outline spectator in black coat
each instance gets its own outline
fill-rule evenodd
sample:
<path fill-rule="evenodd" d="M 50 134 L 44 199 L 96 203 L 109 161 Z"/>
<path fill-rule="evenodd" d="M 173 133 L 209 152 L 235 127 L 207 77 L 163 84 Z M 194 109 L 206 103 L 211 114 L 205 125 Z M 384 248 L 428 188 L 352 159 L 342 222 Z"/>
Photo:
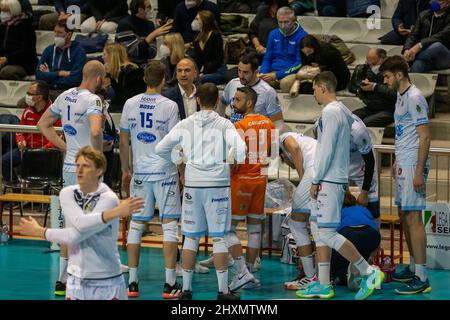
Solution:
<path fill-rule="evenodd" d="M 24 14 L 19 0 L 3 0 L 1 4 L 0 45 L 0 79 L 9 80 L 21 80 L 28 75 L 33 75 L 37 64 L 36 45 L 36 36 L 32 25 L 32 21 Z"/>
<path fill-rule="evenodd" d="M 195 38 L 198 32 L 192 30 L 191 25 L 197 15 L 199 11 L 205 10 L 209 11 L 213 14 L 218 25 L 220 25 L 220 15 L 219 10 L 216 4 L 210 1 L 206 0 L 186 0 L 183 2 L 178 4 L 175 10 L 173 25 L 171 32 L 177 32 L 181 34 L 186 44 L 187 43 L 191 43 Z"/>
<path fill-rule="evenodd" d="M 226 82 L 225 76 L 227 69 L 226 65 L 224 63 L 223 39 L 213 14 L 209 11 L 204 10 L 199 12 L 192 24 L 192 30 L 200 32 L 193 43 L 194 49 L 194 58 L 201 73 L 200 78 L 202 83 L 210 82 L 218 85 Z"/>
<path fill-rule="evenodd" d="M 345 90 L 350 80 L 350 72 L 339 51 L 331 44 L 321 42 L 312 35 L 308 35 L 300 41 L 301 60 L 303 66 L 307 65 L 320 67 L 320 71 L 330 71 L 335 74 L 337 81 L 337 91 Z M 307 94 L 312 94 L 312 83 L 306 82 L 300 86 L 300 93 Z M 296 75 L 291 75 L 290 77 L 295 76 Z"/>
<path fill-rule="evenodd" d="M 132 0 L 130 4 L 130 9 L 131 15 L 124 18 L 120 21 L 117 28 L 116 41 L 124 44 L 127 48 L 129 58 L 138 65 L 146 64 L 149 59 L 153 59 L 156 55 L 156 38 L 169 32 L 172 27 L 171 23 L 168 23 L 161 27 L 156 29 L 154 24 L 151 20 L 153 17 L 153 12 L 150 0 Z"/>
<path fill-rule="evenodd" d="M 144 75 L 143 69 L 140 68 L 129 60 L 125 46 L 119 43 L 111 43 L 106 45 L 103 54 L 103 58 L 107 74 L 105 86 L 112 89 L 114 98 L 111 101 L 109 109 L 110 112 L 122 112 L 125 102 L 130 98 L 145 91 L 146 86 L 143 79 Z"/>
<path fill-rule="evenodd" d="M 355 77 L 362 79 L 357 90 L 357 94 L 366 106 L 353 112 L 364 122 L 367 127 L 385 127 L 394 122 L 394 118 L 395 104 L 397 100 L 397 92 L 384 84 L 383 74 L 379 72 L 380 67 L 386 58 L 386 51 L 382 49 L 371 48 L 367 55 L 367 63 L 356 67 L 352 77 L 352 85 Z"/>
<path fill-rule="evenodd" d="M 173 22 L 174 14 L 177 5 L 182 2 L 185 2 L 182 0 L 158 0 L 158 11 L 156 19 L 156 23 L 159 27 L 163 25 L 171 19 Z"/>
<path fill-rule="evenodd" d="M 92 16 L 86 20 L 81 24 L 81 31 L 84 33 L 88 33 L 96 31 L 101 31 L 107 33 L 115 33 L 118 25 L 119 21 L 128 14 L 128 8 L 126 0 L 87 0 Z"/>
<path fill-rule="evenodd" d="M 411 32 L 412 28 L 416 25 L 419 15 L 423 11 L 429 9 L 429 0 L 399 0 L 397 7 L 392 18 L 392 22 L 393 30 L 388 33 L 381 38 L 381 44 L 388 45 L 403 45 Z"/>
<path fill-rule="evenodd" d="M 426 73 L 435 70 L 450 69 L 450 0 L 436 0 L 432 6 L 432 11 L 428 10 L 421 13 L 416 25 L 407 39 L 404 46 L 404 57 L 411 64 L 411 68 L 410 72 L 415 73 Z"/>

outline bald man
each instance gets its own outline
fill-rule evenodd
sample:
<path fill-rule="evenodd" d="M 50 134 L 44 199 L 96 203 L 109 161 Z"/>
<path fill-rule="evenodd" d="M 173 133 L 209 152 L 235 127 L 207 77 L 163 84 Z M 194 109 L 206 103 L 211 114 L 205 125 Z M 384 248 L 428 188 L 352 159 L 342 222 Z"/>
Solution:
<path fill-rule="evenodd" d="M 366 107 L 353 111 L 364 123 L 368 127 L 385 127 L 394 122 L 394 115 L 395 105 L 397 97 L 397 93 L 384 84 L 383 76 L 379 71 L 381 64 L 386 60 L 386 50 L 379 48 L 371 48 L 366 57 L 366 65 L 357 66 L 352 79 L 352 83 L 358 79 L 362 79 L 357 90 L 357 95 L 364 103 Z"/>
<path fill-rule="evenodd" d="M 63 181 L 64 187 L 76 184 L 76 171 L 75 156 L 82 147 L 91 146 L 102 152 L 103 135 L 102 137 L 103 111 L 102 101 L 98 96 L 94 94 L 101 86 L 106 73 L 104 66 L 99 61 L 90 61 L 83 67 L 83 80 L 79 87 L 72 88 L 62 93 L 46 111 L 38 123 L 38 128 L 46 138 L 62 151 L 66 152 L 63 169 Z M 67 269 L 68 255 L 66 246 L 61 245 L 60 260 L 60 272 L 58 280 L 55 287 L 55 295 L 65 296 L 66 291 Z M 53 126 L 57 120 L 61 120 L 64 131 L 66 142 L 57 134 Z"/>
<path fill-rule="evenodd" d="M 163 90 L 162 95 L 176 102 L 178 106 L 180 121 L 199 111 L 199 107 L 197 103 L 196 96 L 197 89 L 196 88 L 195 82 L 198 76 L 198 69 L 195 62 L 190 58 L 184 58 L 177 63 L 176 72 L 177 83 L 173 86 Z"/>

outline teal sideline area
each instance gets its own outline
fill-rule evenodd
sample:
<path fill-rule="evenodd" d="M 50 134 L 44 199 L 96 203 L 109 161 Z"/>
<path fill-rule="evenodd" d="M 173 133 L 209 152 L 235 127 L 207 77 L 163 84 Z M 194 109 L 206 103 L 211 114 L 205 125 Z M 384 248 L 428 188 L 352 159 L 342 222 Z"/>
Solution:
<path fill-rule="evenodd" d="M 53 291 L 59 267 L 59 252 L 46 253 L 49 249 L 49 243 L 44 241 L 16 239 L 7 244 L 0 246 L 0 300 L 42 300 L 63 299 L 53 297 Z M 292 265 L 280 264 L 278 256 L 269 257 L 264 255 L 261 271 L 255 274 L 262 279 L 262 286 L 256 289 L 248 290 L 241 290 L 241 296 L 243 300 L 290 299 L 298 300 L 294 292 L 283 289 L 283 282 L 294 278 L 296 274 L 296 268 Z M 139 275 L 141 296 L 137 300 L 157 300 L 161 298 L 163 284 L 164 266 L 163 258 L 161 249 L 144 247 L 141 254 Z M 431 293 L 408 296 L 397 295 L 393 290 L 401 284 L 392 282 L 383 285 L 383 290 L 377 290 L 368 300 L 450 300 L 450 271 L 442 270 L 429 270 L 429 278 L 433 289 Z M 195 274 L 193 281 L 194 300 L 215 300 L 217 287 L 215 269 L 210 269 L 210 274 Z M 337 286 L 334 300 L 353 300 L 354 294 L 343 287 Z M 126 252 L 120 249 L 121 258 L 123 263 L 127 262 Z M 204 259 L 205 255 L 200 255 L 198 259 Z"/>

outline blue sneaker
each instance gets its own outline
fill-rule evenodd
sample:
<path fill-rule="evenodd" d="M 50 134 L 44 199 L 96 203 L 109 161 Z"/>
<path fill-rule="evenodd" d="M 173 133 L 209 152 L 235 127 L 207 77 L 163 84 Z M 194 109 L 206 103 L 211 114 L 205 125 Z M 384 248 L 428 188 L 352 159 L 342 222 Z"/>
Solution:
<path fill-rule="evenodd" d="M 405 285 L 400 288 L 396 289 L 395 290 L 397 294 L 402 294 L 406 295 L 410 294 L 427 293 L 431 292 L 432 289 L 429 283 L 429 282 L 428 278 L 426 281 L 421 281 L 419 277 L 415 276 L 413 280 L 409 282 L 404 284 Z"/>
<path fill-rule="evenodd" d="M 298 290 L 296 293 L 297 296 L 301 298 L 305 298 L 310 299 L 312 298 L 329 299 L 334 297 L 334 291 L 331 286 L 331 284 L 330 284 L 326 286 L 321 285 L 319 281 L 315 281 L 305 289 L 303 290 Z"/>
<path fill-rule="evenodd" d="M 397 268 L 394 274 L 392 276 L 392 280 L 398 282 L 409 282 L 413 280 L 414 280 L 415 274 L 414 272 L 410 271 L 409 266 L 406 266 L 406 268 L 404 268 L 400 271 L 397 271 Z"/>
<path fill-rule="evenodd" d="M 363 300 L 370 296 L 378 286 L 380 286 L 382 282 L 384 279 L 384 273 L 378 269 L 374 268 L 373 269 L 372 273 L 366 276 L 362 277 L 360 288 L 355 297 L 356 300 Z"/>

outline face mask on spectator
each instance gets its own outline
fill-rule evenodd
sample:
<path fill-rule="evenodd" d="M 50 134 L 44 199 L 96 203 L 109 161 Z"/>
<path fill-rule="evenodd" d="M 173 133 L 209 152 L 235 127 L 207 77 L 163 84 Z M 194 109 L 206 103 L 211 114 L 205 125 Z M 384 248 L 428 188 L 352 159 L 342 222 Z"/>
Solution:
<path fill-rule="evenodd" d="M 191 25 L 192 30 L 198 32 L 202 31 L 201 30 L 201 25 L 199 21 L 198 20 L 194 20 Z"/>
<path fill-rule="evenodd" d="M 65 38 L 63 37 L 55 37 L 54 40 L 56 46 L 60 48 L 62 48 L 64 46 L 65 42 Z"/>
<path fill-rule="evenodd" d="M 167 45 L 162 44 L 159 49 L 159 53 L 161 58 L 168 57 L 169 57 L 171 52 L 169 48 L 169 47 L 165 46 Z"/>
<path fill-rule="evenodd" d="M 291 33 L 292 31 L 291 24 L 289 23 L 280 23 L 279 26 L 280 30 L 286 35 Z"/>
<path fill-rule="evenodd" d="M 34 98 L 30 95 L 26 95 L 25 97 L 25 101 L 28 106 L 34 106 L 35 104 L 35 103 L 32 98 Z"/>
<path fill-rule="evenodd" d="M 147 11 L 146 14 L 146 19 L 150 21 L 151 19 L 152 21 L 154 17 L 154 13 L 153 9 L 151 9 Z"/>
<path fill-rule="evenodd" d="M 11 18 L 11 14 L 7 12 L 1 12 L 0 15 L 1 23 L 5 23 L 9 21 Z"/>
<path fill-rule="evenodd" d="M 185 4 L 188 10 L 189 9 L 194 8 L 196 5 L 196 1 L 194 0 L 185 0 Z"/>

